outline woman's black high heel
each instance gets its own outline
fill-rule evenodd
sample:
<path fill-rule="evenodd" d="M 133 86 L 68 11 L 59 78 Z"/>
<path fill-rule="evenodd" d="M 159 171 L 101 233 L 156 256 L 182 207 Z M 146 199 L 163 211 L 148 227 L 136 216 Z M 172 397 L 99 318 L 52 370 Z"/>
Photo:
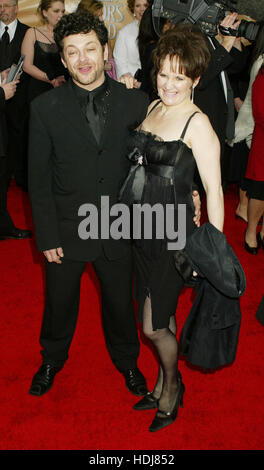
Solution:
<path fill-rule="evenodd" d="M 258 253 L 258 247 L 251 247 L 245 240 L 245 248 L 248 253 L 255 255 Z"/>
<path fill-rule="evenodd" d="M 253 247 L 249 245 L 246 241 L 246 238 L 244 242 L 245 250 L 249 253 L 255 255 L 258 253 L 259 245 L 259 241 L 257 247 Z M 245 239 L 246 237 L 246 231 L 245 233 Z M 258 241 L 258 236 L 257 239 Z"/>
<path fill-rule="evenodd" d="M 133 409 L 138 410 L 145 410 L 154 409 L 158 407 L 158 399 L 157 399 L 153 396 L 151 392 L 150 392 L 146 395 L 138 402 L 133 406 Z"/>
<path fill-rule="evenodd" d="M 235 214 L 235 218 L 238 219 L 240 218 L 241 219 L 246 223 L 248 223 L 248 221 L 241 216 L 237 214 Z"/>
<path fill-rule="evenodd" d="M 257 239 L 258 247 L 259 249 L 262 245 L 263 250 L 264 248 L 264 238 L 262 239 L 259 231 L 257 234 Z"/>
<path fill-rule="evenodd" d="M 179 406 L 183 407 L 183 396 L 185 391 L 185 387 L 181 379 L 182 378 L 178 378 L 178 385 L 176 397 L 176 402 L 172 411 L 171 412 L 167 412 L 158 410 L 154 419 L 149 429 L 150 432 L 154 432 L 159 430 L 171 424 L 176 420 Z M 164 416 L 165 417 L 161 417 L 157 415 L 160 414 Z"/>

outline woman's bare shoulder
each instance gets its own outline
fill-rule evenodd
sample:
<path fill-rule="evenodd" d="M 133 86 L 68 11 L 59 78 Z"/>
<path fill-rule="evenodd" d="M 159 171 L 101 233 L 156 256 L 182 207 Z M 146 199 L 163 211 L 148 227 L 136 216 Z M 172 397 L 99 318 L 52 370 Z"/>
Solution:
<path fill-rule="evenodd" d="M 198 108 L 197 109 L 197 113 L 193 116 L 192 121 L 192 130 L 195 131 L 199 132 L 203 130 L 208 130 L 212 129 L 212 126 L 210 121 L 207 115 L 204 113 Z"/>
<path fill-rule="evenodd" d="M 148 115 L 149 113 L 156 105 L 160 100 L 161 99 L 157 99 L 153 101 L 149 104 L 147 112 Z"/>
<path fill-rule="evenodd" d="M 35 28 L 33 27 L 29 27 L 31 28 L 28 28 L 25 34 L 25 36 L 31 38 L 29 37 L 34 37 L 35 35 Z"/>

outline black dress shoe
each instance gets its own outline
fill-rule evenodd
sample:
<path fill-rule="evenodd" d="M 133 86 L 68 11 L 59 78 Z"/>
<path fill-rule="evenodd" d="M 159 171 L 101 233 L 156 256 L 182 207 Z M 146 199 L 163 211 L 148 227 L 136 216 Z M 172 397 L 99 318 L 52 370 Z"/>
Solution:
<path fill-rule="evenodd" d="M 139 396 L 146 395 L 148 392 L 146 384 L 146 381 L 143 375 L 138 368 L 134 368 L 132 369 L 128 369 L 122 372 L 123 375 L 125 379 L 126 386 L 131 393 L 137 396 Z"/>
<path fill-rule="evenodd" d="M 32 237 L 32 232 L 29 230 L 25 230 L 14 227 L 13 229 L 4 232 L 0 232 L 0 238 L 1 240 L 6 239 L 24 239 L 30 237 Z"/>
<path fill-rule="evenodd" d="M 62 367 L 55 367 L 50 364 L 43 364 L 34 376 L 32 382 L 29 392 L 29 394 L 37 396 L 40 396 L 44 394 L 49 391 L 53 384 L 54 378 L 56 374 L 60 371 Z"/>
<path fill-rule="evenodd" d="M 154 409 L 158 407 L 158 399 L 157 399 L 149 392 L 138 402 L 133 406 L 133 409 L 138 410 L 145 410 Z"/>

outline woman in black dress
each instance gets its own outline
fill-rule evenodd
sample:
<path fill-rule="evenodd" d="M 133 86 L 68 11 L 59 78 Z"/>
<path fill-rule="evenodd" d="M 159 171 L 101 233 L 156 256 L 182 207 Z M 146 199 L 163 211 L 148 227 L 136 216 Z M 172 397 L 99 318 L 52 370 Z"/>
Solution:
<path fill-rule="evenodd" d="M 190 25 L 179 25 L 174 29 L 165 33 L 160 39 L 154 54 L 154 66 L 159 99 L 151 103 L 147 116 L 139 128 L 132 132 L 129 157 L 145 168 L 145 177 L 140 195 L 138 180 L 133 182 L 128 178 L 122 190 L 123 202 L 135 201 L 134 190 L 137 186 L 137 202 L 150 204 L 151 208 L 158 203 L 165 209 L 170 203 L 174 208 L 174 220 L 178 221 L 177 204 L 184 204 L 186 209 L 186 223 L 178 226 L 179 238 L 190 235 L 195 229 L 192 190 L 194 170 L 197 165 L 207 197 L 207 212 L 210 223 L 222 232 L 224 216 L 223 195 L 221 185 L 220 156 L 220 147 L 218 139 L 208 119 L 192 101 L 193 90 L 207 66 L 210 56 L 204 37 L 201 32 Z M 159 239 L 155 230 L 151 239 L 142 239 L 134 240 L 135 265 L 135 288 L 139 317 L 143 322 L 143 332 L 154 344 L 160 361 L 159 374 L 154 390 L 133 407 L 138 410 L 159 408 L 149 430 L 156 431 L 170 424 L 176 419 L 178 408 L 183 402 L 184 386 L 178 367 L 178 346 L 176 338 L 176 324 L 174 316 L 180 292 L 184 284 L 174 265 L 175 247 L 168 248 L 168 238 Z"/>
<path fill-rule="evenodd" d="M 28 100 L 29 102 L 42 93 L 60 85 L 65 82 L 66 70 L 63 65 L 53 35 L 53 29 L 65 12 L 64 1 L 60 0 L 41 0 L 38 8 L 38 12 L 45 24 L 37 28 L 29 28 L 26 33 L 21 48 L 21 53 L 25 55 L 25 59 L 23 69 L 30 76 L 30 80 L 28 90 Z"/>

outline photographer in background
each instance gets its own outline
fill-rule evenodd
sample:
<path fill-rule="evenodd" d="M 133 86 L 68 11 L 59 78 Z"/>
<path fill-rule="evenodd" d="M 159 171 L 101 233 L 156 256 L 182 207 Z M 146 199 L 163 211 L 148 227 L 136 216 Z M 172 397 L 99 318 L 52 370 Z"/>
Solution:
<path fill-rule="evenodd" d="M 224 36 L 220 33 L 215 37 L 206 36 L 211 54 L 211 59 L 208 67 L 195 90 L 194 97 L 194 103 L 208 116 L 213 127 L 218 136 L 221 146 L 221 166 L 223 190 L 226 190 L 228 183 L 228 167 L 230 150 L 226 143 L 232 139 L 234 135 L 234 98 L 232 89 L 229 80 L 229 75 L 238 73 L 243 69 L 246 58 L 240 38 L 233 36 Z M 226 16 L 220 24 L 226 28 L 238 29 L 240 23 L 237 13 L 233 13 Z M 198 185 L 201 186 L 201 182 L 196 177 Z"/>

